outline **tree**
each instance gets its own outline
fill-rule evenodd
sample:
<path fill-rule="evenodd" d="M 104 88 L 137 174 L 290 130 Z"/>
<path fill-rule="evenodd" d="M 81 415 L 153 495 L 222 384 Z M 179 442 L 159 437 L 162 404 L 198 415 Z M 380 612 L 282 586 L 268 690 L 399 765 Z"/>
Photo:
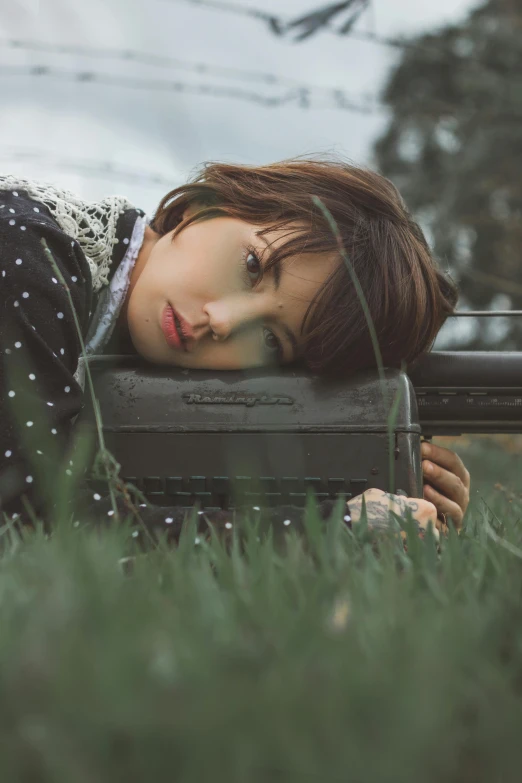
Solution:
<path fill-rule="evenodd" d="M 449 267 L 461 290 L 461 308 L 469 306 L 473 309 L 522 309 L 522 3 L 518 0 L 488 0 L 471 12 L 464 22 L 401 43 L 401 59 L 392 71 L 383 93 L 383 100 L 391 111 L 387 128 L 374 147 L 379 169 L 396 184 L 424 228 L 443 266 Z M 474 335 L 461 342 L 459 347 L 473 348 L 484 347 L 520 348 L 522 344 L 522 318 L 509 318 L 500 329 L 497 319 L 481 319 Z"/>

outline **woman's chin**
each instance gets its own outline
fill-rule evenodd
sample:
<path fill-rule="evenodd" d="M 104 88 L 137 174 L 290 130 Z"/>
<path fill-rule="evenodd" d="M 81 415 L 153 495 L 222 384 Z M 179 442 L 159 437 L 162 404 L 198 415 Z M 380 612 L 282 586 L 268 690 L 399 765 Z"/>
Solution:
<path fill-rule="evenodd" d="M 251 369 L 262 366 L 262 362 L 256 363 L 248 353 L 240 350 L 229 350 L 213 356 L 211 351 L 205 350 L 199 353 L 179 351 L 169 346 L 161 334 L 156 340 L 154 335 L 149 336 L 144 334 L 134 334 L 131 328 L 130 335 L 135 351 L 144 359 L 153 364 L 168 366 L 175 366 L 190 369 L 198 369 L 222 371 Z"/>
<path fill-rule="evenodd" d="M 150 340 L 146 339 L 146 336 L 133 334 L 132 328 L 129 332 L 132 343 L 139 356 L 151 363 L 158 364 L 168 364 L 173 362 L 169 360 L 168 355 L 170 351 L 166 343 L 164 348 Z"/>

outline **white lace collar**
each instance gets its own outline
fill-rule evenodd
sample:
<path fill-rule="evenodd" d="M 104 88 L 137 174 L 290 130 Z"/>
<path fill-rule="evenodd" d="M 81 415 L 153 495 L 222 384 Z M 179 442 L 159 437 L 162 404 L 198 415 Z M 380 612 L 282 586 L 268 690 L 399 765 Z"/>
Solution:
<path fill-rule="evenodd" d="M 135 208 L 123 196 L 112 196 L 97 202 L 86 202 L 69 191 L 57 188 L 49 184 L 22 179 L 10 175 L 0 176 L 0 190 L 12 191 L 18 189 L 26 191 L 30 197 L 44 204 L 65 233 L 78 241 L 84 253 L 91 272 L 93 292 L 98 293 L 102 287 L 107 285 L 114 245 L 117 244 L 116 230 L 118 218 L 125 210 Z"/>

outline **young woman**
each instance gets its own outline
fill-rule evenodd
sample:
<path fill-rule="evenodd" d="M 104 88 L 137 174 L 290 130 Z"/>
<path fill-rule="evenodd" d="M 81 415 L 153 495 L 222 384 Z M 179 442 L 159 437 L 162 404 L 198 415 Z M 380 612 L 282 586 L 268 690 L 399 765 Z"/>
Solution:
<path fill-rule="evenodd" d="M 300 362 L 316 373 L 342 376 L 376 363 L 366 318 L 338 247 L 342 242 L 367 300 L 385 366 L 408 364 L 427 351 L 456 301 L 456 288 L 436 267 L 419 226 L 412 219 L 393 185 L 377 174 L 336 160 L 301 158 L 259 167 L 208 163 L 191 183 L 167 193 L 149 224 L 143 213 L 119 196 L 91 204 L 55 187 L 7 176 L 0 178 L 0 493 L 4 512 L 25 524 L 31 507 L 45 519 L 53 520 L 49 475 L 73 481 L 74 467 L 67 458 L 74 420 L 81 408 L 85 381 L 74 312 L 88 353 L 135 351 L 152 363 L 221 370 Z M 408 507 L 422 529 L 439 514 L 448 514 L 459 526 L 469 498 L 469 477 L 459 458 L 448 450 L 424 444 L 425 470 L 432 469 L 423 499 L 402 498 L 371 489 L 364 494 L 370 523 L 380 525 L 391 507 L 399 513 Z M 80 505 L 92 517 L 112 522 L 115 515 L 134 512 L 135 536 L 160 529 L 176 539 L 183 517 L 182 510 L 142 504 L 137 510 L 123 489 L 114 499 L 89 492 Z M 276 531 L 301 524 L 302 510 L 286 507 L 256 512 Z M 229 512 L 200 514 L 201 532 L 211 524 L 229 532 L 232 524 Z M 363 496 L 351 500 L 344 519 L 350 523 L 359 519 Z M 312 196 L 318 196 L 335 221 L 338 236 Z M 324 502 L 320 511 L 326 519 L 333 505 Z"/>

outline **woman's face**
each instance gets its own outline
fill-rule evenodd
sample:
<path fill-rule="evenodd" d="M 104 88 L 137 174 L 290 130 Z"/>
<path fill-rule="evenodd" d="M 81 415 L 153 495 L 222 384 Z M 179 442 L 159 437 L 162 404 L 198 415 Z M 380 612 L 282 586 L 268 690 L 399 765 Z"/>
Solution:
<path fill-rule="evenodd" d="M 138 353 L 151 362 L 193 368 L 228 370 L 291 362 L 298 356 L 301 348 L 300 328 L 309 303 L 319 288 L 334 269 L 335 259 L 325 254 L 307 254 L 286 259 L 279 270 L 273 268 L 265 276 L 260 274 L 270 254 L 264 239 L 256 234 L 264 228 L 235 218 L 219 217 L 191 224 L 172 239 L 173 231 L 161 237 L 149 229 L 132 275 L 124 313 L 132 341 Z M 183 341 L 171 334 L 175 323 L 170 308 L 174 310 L 180 321 L 186 323 Z M 284 231 L 267 233 L 265 239 L 276 246 L 284 242 Z"/>

